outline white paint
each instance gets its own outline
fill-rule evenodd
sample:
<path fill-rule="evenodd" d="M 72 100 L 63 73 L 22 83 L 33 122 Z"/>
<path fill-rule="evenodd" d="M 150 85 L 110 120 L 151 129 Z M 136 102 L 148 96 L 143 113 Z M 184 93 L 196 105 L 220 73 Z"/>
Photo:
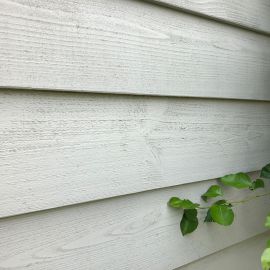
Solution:
<path fill-rule="evenodd" d="M 232 172 L 258 170 L 270 160 L 270 107 L 268 102 L 261 102 L 175 98 L 146 97 L 69 93 L 12 91 L 0 92 L 0 139 L 1 143 L 0 162 L 1 179 L 0 200 L 0 216 L 7 216 L 121 195 L 219 177 Z"/>
<path fill-rule="evenodd" d="M 241 2 L 237 0 L 149 0 L 149 1 L 163 4 L 193 12 L 226 22 L 231 23 L 257 31 L 261 32 L 270 33 L 270 4 L 268 0 L 242 0 Z"/>
<path fill-rule="evenodd" d="M 35 270 L 63 269 L 68 270 L 172 270 L 264 232 L 263 222 L 269 210 L 269 198 L 264 197 L 237 207 L 235 224 L 229 228 L 203 224 L 194 234 L 182 238 L 179 232 L 179 213 L 168 208 L 165 203 L 172 195 L 196 200 L 214 181 L 202 181 L 232 172 L 257 170 L 270 160 L 270 103 L 253 100 L 270 100 L 270 38 L 254 31 L 269 31 L 269 6 L 265 0 L 237 3 L 233 0 L 189 1 L 163 0 L 170 4 L 252 28 L 253 32 L 160 6 L 137 0 L 52 1 L 30 0 L 0 0 L 0 88 L 41 89 L 51 90 L 56 92 L 5 90 L 0 91 L 0 169 L 1 173 L 0 200 L 0 269 Z M 223 262 L 233 258 L 232 248 L 223 256 L 213 255 L 202 260 L 201 265 L 217 268 L 217 264 L 208 265 L 211 257 Z M 85 92 L 124 93 L 146 96 L 103 95 L 84 93 L 57 93 L 58 90 Z M 227 189 L 229 199 L 239 198 L 238 192 Z M 169 98 L 163 96 L 184 96 L 205 98 Z M 195 262 L 184 269 L 198 269 Z M 238 263 L 237 270 L 248 269 Z M 254 101 L 224 100 L 231 99 L 250 99 Z M 34 213 L 27 212 L 63 207 Z M 163 97 L 150 97 L 146 95 L 159 95 Z"/>
<path fill-rule="evenodd" d="M 39 0 L 1 0 L 0 29 L 0 88 L 9 87 L 94 92 L 139 94 L 150 95 L 210 97 L 270 100 L 270 52 L 269 54 L 270 38 L 265 36 L 228 25 L 145 2 L 133 0 L 94 0 L 90 2 L 85 0 L 63 2 L 62 0 L 43 1 Z"/>
<path fill-rule="evenodd" d="M 209 181 L 177 187 L 152 191 L 95 202 L 8 218 L 0 220 L 0 269 L 33 270 L 58 269 L 75 270 L 143 270 L 147 269 L 162 270 L 170 270 L 205 256 L 265 231 L 263 225 L 265 217 L 269 210 L 270 197 L 263 197 L 234 208 L 236 215 L 234 224 L 230 227 L 225 227 L 214 224 L 207 224 L 202 223 L 198 230 L 189 236 L 181 237 L 179 229 L 180 212 L 167 207 L 166 203 L 171 196 L 185 197 L 197 201 L 200 195 L 214 182 Z M 236 191 L 232 189 L 226 189 L 227 199 L 236 199 L 246 195 L 246 191 Z M 200 219 L 204 219 L 205 214 L 201 213 Z"/>

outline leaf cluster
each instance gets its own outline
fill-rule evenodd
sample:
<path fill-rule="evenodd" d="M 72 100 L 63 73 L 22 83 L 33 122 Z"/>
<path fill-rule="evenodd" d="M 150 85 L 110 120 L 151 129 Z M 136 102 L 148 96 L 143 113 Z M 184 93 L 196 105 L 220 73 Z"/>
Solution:
<path fill-rule="evenodd" d="M 263 253 L 261 257 L 261 263 L 263 270 L 269 270 L 270 268 L 270 240 L 267 241 L 267 246 Z M 270 179 L 270 164 L 269 164 L 262 168 L 261 175 L 259 175 L 263 178 Z M 269 230 L 270 228 L 270 214 L 268 214 L 268 216 L 266 217 L 265 228 L 266 226 Z"/>
<path fill-rule="evenodd" d="M 219 225 L 228 226 L 233 223 L 235 216 L 233 210 L 234 204 L 244 202 L 247 200 L 243 200 L 236 202 L 230 202 L 223 198 L 213 202 L 210 205 L 202 206 L 198 203 L 193 202 L 187 199 L 182 199 L 178 197 L 172 197 L 168 202 L 169 206 L 176 209 L 182 209 L 182 217 L 180 223 L 180 229 L 183 235 L 185 235 L 194 232 L 197 228 L 199 224 L 198 214 L 198 210 L 202 210 L 207 209 L 206 215 L 204 219 L 205 223 L 211 222 L 219 224 Z M 251 178 L 248 174 L 242 172 L 226 175 L 220 178 L 220 184 L 210 186 L 201 196 L 202 200 L 207 203 L 217 197 L 224 197 L 223 186 L 229 186 L 238 189 L 248 189 L 252 191 L 260 188 L 264 188 L 264 179 L 270 179 L 270 163 L 262 168 L 260 178 L 253 180 Z M 269 270 L 270 268 L 270 243 L 269 245 L 269 250 L 264 253 L 262 257 L 262 261 L 265 265 L 267 260 L 269 263 L 268 268 L 263 268 Z M 270 229 L 270 214 L 267 219 L 266 227 L 267 225 Z"/>

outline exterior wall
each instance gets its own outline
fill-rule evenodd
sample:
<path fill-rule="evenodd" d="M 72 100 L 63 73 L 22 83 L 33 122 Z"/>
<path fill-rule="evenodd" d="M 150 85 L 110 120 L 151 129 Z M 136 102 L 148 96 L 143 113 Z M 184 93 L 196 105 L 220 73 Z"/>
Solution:
<path fill-rule="evenodd" d="M 269 209 L 270 198 L 266 197 L 244 204 L 234 209 L 237 218 L 231 227 L 223 227 L 213 224 L 207 225 L 202 222 L 204 217 L 202 212 L 200 219 L 202 224 L 197 231 L 187 237 L 182 237 L 179 228 L 179 212 L 168 209 L 166 202 L 171 195 L 187 196 L 194 200 L 214 182 L 208 181 L 203 181 L 197 183 L 150 191 L 87 203 L 20 215 L 2 219 L 0 232 L 1 242 L 1 250 L 0 269 L 25 269 L 30 270 L 53 269 L 77 270 L 94 269 L 102 270 L 113 269 L 153 269 L 157 270 L 174 269 L 259 234 L 265 231 L 263 224 Z M 231 198 L 235 198 L 237 192 L 229 194 Z M 238 259 L 243 260 L 241 252 Z"/>
<path fill-rule="evenodd" d="M 269 210 L 270 198 L 264 197 L 237 207 L 235 224 L 229 228 L 203 224 L 194 234 L 182 238 L 179 229 L 179 212 L 170 210 L 166 204 L 170 196 L 179 196 L 195 200 L 219 177 L 228 173 L 241 171 L 255 173 L 270 160 L 270 66 L 269 9 L 268 0 L 246 1 L 234 12 L 234 1 L 180 1 L 175 0 L 153 1 L 120 0 L 66 1 L 16 0 L 12 1 L 0 0 L 0 112 L 0 177 L 0 269 L 43 270 L 57 269 L 73 270 L 142 269 L 161 270 L 210 268 L 228 269 L 227 261 L 237 270 L 258 269 L 246 267 L 260 252 L 265 234 L 264 219 Z M 240 193 L 227 189 L 228 198 L 234 199 Z M 257 248 L 253 256 L 243 255 L 242 249 L 252 254 L 251 245 Z"/>

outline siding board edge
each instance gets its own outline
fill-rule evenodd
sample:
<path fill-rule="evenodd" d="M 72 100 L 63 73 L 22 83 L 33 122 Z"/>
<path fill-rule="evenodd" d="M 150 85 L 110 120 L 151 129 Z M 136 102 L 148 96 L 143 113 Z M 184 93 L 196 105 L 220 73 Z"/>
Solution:
<path fill-rule="evenodd" d="M 246 2 L 237 10 L 238 14 L 238 18 L 232 17 L 227 13 L 233 12 L 232 7 L 230 7 L 230 3 L 235 1 L 232 0 L 228 1 L 213 0 L 215 1 L 208 1 L 202 4 L 206 7 L 216 2 L 216 3 L 220 2 L 223 3 L 219 5 L 217 4 L 215 9 L 206 10 L 202 8 L 200 9 L 196 4 L 196 0 L 189 1 L 173 0 L 141 0 L 163 6 L 169 8 L 184 12 L 216 21 L 226 24 L 241 28 L 246 30 L 258 33 L 263 35 L 270 36 L 270 19 L 265 15 L 263 19 L 259 16 L 260 12 L 265 14 L 270 13 L 270 6 L 267 6 L 267 0 L 261 2 L 256 13 L 250 6 L 249 13 L 245 10 L 249 5 L 256 4 L 260 1 Z M 255 23 L 255 18 L 253 22 L 247 21 L 247 18 L 254 18 L 257 17 Z M 220 12 L 224 12 L 223 14 Z"/>

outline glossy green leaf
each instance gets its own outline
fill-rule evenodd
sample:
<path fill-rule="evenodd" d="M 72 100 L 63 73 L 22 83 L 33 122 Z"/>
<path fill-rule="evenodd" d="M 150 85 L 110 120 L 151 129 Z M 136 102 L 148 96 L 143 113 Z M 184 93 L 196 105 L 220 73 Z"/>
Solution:
<path fill-rule="evenodd" d="M 175 208 L 181 208 L 182 200 L 177 197 L 171 197 L 168 203 L 169 206 Z"/>
<path fill-rule="evenodd" d="M 262 267 L 263 270 L 269 270 L 270 268 L 270 248 L 266 248 L 263 253 L 261 257 L 261 261 Z"/>
<path fill-rule="evenodd" d="M 213 218 L 212 217 L 210 211 L 210 209 L 208 209 L 206 216 L 204 220 L 204 222 L 214 222 Z"/>
<path fill-rule="evenodd" d="M 198 225 L 197 210 L 195 209 L 185 209 L 183 215 L 182 219 L 180 223 L 180 228 L 183 236 L 187 234 L 191 233 L 197 229 Z"/>
<path fill-rule="evenodd" d="M 221 225 L 228 226 L 232 224 L 234 219 L 234 214 L 230 206 L 226 205 L 219 205 L 213 204 L 210 209 L 210 213 L 214 221 L 215 222 Z"/>
<path fill-rule="evenodd" d="M 268 164 L 262 168 L 261 172 L 260 177 L 270 179 L 270 164 Z"/>
<path fill-rule="evenodd" d="M 219 200 L 214 203 L 216 205 L 228 205 L 227 201 L 225 200 Z"/>
<path fill-rule="evenodd" d="M 200 206 L 199 204 L 191 202 L 190 200 L 184 199 L 183 200 L 177 197 L 173 197 L 169 200 L 168 204 L 169 206 L 174 208 L 189 209 L 194 209 L 198 207 L 199 206 Z"/>
<path fill-rule="evenodd" d="M 214 198 L 212 197 L 222 196 L 223 194 L 221 187 L 218 185 L 213 185 L 211 186 L 210 186 L 208 190 L 201 196 L 204 201 L 207 201 L 208 198 Z"/>
<path fill-rule="evenodd" d="M 270 228 L 270 216 L 269 214 L 266 218 L 265 227 Z"/>
<path fill-rule="evenodd" d="M 264 186 L 264 181 L 261 179 L 256 179 L 256 180 L 252 182 L 252 186 L 250 188 L 251 190 L 255 190 L 259 188 L 264 188 L 265 184 Z"/>
<path fill-rule="evenodd" d="M 244 173 L 236 173 L 238 174 L 233 174 L 227 175 L 221 178 L 221 182 L 225 185 L 234 187 L 239 189 L 248 188 L 252 186 L 252 182 L 250 176 Z"/>

